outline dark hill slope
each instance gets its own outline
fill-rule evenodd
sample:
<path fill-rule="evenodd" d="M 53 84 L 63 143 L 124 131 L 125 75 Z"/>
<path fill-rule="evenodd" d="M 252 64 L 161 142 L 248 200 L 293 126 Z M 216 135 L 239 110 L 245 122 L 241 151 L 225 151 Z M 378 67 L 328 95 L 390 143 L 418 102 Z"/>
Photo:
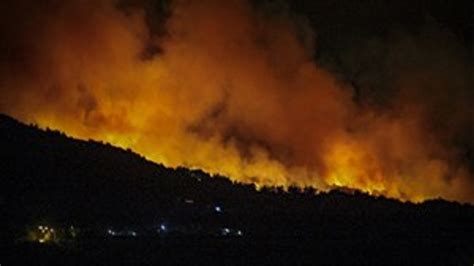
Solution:
<path fill-rule="evenodd" d="M 396 258 L 401 252 L 400 262 L 408 261 L 416 255 L 434 262 L 441 259 L 459 262 L 471 262 L 474 258 L 474 209 L 473 205 L 437 200 L 428 201 L 422 204 L 403 203 L 381 197 L 374 197 L 357 192 L 350 194 L 337 191 L 315 194 L 313 189 L 300 190 L 293 188 L 286 192 L 279 188 L 266 188 L 258 192 L 252 185 L 234 184 L 224 177 L 211 177 L 203 172 L 184 169 L 170 169 L 146 160 L 135 153 L 98 142 L 72 139 L 57 131 L 41 130 L 34 126 L 27 126 L 7 116 L 0 115 L 0 165 L 1 195 L 0 202 L 6 227 L 13 229 L 23 225 L 43 222 L 94 227 L 121 226 L 138 226 L 145 227 L 166 222 L 171 226 L 178 225 L 190 228 L 240 228 L 246 237 L 254 239 L 278 239 L 271 243 L 292 243 L 322 253 L 333 249 L 348 255 L 368 256 L 373 255 Z M 215 210 L 216 205 L 222 208 L 220 213 Z"/>

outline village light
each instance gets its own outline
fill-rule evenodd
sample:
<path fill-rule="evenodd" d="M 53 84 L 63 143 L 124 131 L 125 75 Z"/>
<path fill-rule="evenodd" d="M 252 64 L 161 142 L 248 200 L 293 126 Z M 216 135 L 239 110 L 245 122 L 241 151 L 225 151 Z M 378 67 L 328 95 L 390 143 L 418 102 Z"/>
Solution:
<path fill-rule="evenodd" d="M 113 230 L 109 229 L 108 230 L 108 234 L 113 235 L 111 236 L 115 236 L 115 232 Z"/>
<path fill-rule="evenodd" d="M 221 234 L 225 236 L 226 235 L 227 235 L 231 232 L 229 228 L 223 228 Z"/>

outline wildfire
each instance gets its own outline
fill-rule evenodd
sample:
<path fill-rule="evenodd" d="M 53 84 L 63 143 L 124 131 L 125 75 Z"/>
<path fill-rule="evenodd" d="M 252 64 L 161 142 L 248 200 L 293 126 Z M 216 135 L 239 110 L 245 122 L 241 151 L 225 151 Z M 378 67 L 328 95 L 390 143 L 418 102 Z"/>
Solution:
<path fill-rule="evenodd" d="M 435 197 L 474 202 L 474 185 L 468 168 L 459 162 L 459 152 L 447 143 L 454 133 L 430 131 L 431 109 L 417 102 L 406 100 L 407 93 L 393 98 L 393 109 L 382 110 L 356 104 L 352 99 L 352 89 L 311 60 L 312 43 L 301 37 L 302 28 L 284 15 L 268 15 L 243 1 L 174 1 L 172 14 L 165 24 L 169 35 L 154 37 L 144 19 L 144 10 L 133 6 L 122 11 L 113 1 L 93 1 L 87 2 L 70 0 L 55 6 L 55 16 L 49 16 L 40 5 L 33 5 L 31 14 L 22 14 L 21 4 L 12 4 L 3 20 L 14 26 L 14 31 L 5 33 L 7 45 L 14 47 L 1 70 L 0 110 L 25 121 L 61 130 L 74 137 L 102 140 L 124 148 L 130 148 L 152 160 L 172 167 L 185 166 L 227 176 L 236 181 L 254 183 L 258 185 L 309 186 L 324 189 L 342 186 L 405 200 L 418 201 Z M 18 16 L 30 16 L 30 20 L 17 24 Z M 154 54 L 148 50 L 159 45 L 163 52 Z M 33 25 L 40 25 L 33 33 L 29 29 Z M 407 87 L 399 81 L 400 91 Z"/>

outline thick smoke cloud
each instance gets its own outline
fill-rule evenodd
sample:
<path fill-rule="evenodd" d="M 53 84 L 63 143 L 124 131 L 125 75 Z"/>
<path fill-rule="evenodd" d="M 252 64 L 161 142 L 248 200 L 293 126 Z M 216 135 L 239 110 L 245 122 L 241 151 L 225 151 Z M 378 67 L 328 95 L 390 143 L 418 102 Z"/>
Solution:
<path fill-rule="evenodd" d="M 455 37 L 437 27 L 422 29 L 422 34 L 395 33 L 386 39 L 375 39 L 346 50 L 343 61 L 328 67 L 339 74 L 326 70 L 313 61 L 314 35 L 305 20 L 291 12 L 287 5 L 253 3 L 245 1 L 174 1 L 168 4 L 169 18 L 156 18 L 165 30 L 157 30 L 148 3 L 107 1 L 33 1 L 6 1 L 1 8 L 2 59 L 0 69 L 0 110 L 24 121 L 62 130 L 73 136 L 98 139 L 133 149 L 151 159 L 169 166 L 187 166 L 229 176 L 234 180 L 265 185 L 310 185 L 322 189 L 343 186 L 413 201 L 436 197 L 474 202 L 474 187 L 468 152 L 472 152 L 473 114 L 472 101 L 472 61 L 467 60 Z"/>

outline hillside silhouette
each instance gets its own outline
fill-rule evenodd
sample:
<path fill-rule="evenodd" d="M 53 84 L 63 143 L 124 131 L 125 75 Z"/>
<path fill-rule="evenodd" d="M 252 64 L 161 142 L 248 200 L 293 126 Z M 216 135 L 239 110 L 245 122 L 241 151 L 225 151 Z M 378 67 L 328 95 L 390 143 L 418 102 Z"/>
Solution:
<path fill-rule="evenodd" d="M 93 140 L 85 141 L 71 138 L 60 132 L 21 123 L 5 115 L 0 115 L 0 145 L 1 205 L 3 210 L 5 239 L 11 243 L 17 239 L 22 227 L 42 223 L 62 225 L 72 225 L 97 231 L 107 228 L 138 228 L 143 232 L 163 224 L 175 232 L 175 238 L 220 237 L 223 229 L 242 236 L 226 243 L 220 238 L 204 242 L 219 250 L 219 256 L 230 255 L 248 259 L 250 254 L 266 254 L 247 261 L 263 263 L 274 261 L 302 263 L 318 258 L 322 263 L 329 262 L 376 264 L 382 261 L 396 264 L 423 263 L 450 265 L 463 264 L 468 265 L 474 261 L 474 206 L 436 199 L 417 204 L 372 196 L 356 191 L 318 192 L 311 188 L 264 188 L 258 191 L 254 185 L 233 183 L 225 177 L 211 176 L 201 171 L 182 168 L 171 169 L 147 160 L 134 152 Z M 196 256 L 203 255 L 195 247 L 204 245 L 202 241 L 185 249 Z M 150 254 L 141 254 L 140 259 Z M 172 252 L 166 255 L 174 257 Z"/>

